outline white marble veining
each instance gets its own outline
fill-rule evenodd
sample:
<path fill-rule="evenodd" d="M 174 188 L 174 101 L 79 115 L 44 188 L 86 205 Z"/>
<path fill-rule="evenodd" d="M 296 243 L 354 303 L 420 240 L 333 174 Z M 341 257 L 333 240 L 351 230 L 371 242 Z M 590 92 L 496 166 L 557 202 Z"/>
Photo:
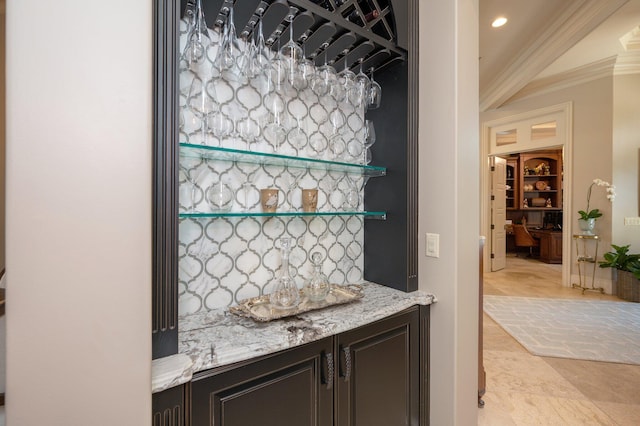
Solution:
<path fill-rule="evenodd" d="M 153 360 L 152 363 L 152 392 L 155 393 L 178 385 L 190 381 L 192 376 L 192 372 L 193 361 L 186 355 L 180 354 L 173 355 Z"/>
<path fill-rule="evenodd" d="M 415 305 L 428 305 L 437 301 L 434 295 L 419 291 L 407 293 L 373 283 L 363 282 L 365 297 L 355 302 L 310 312 L 289 318 L 265 323 L 261 323 L 232 314 L 226 309 L 213 310 L 179 317 L 179 353 L 188 356 L 192 362 L 190 370 L 191 374 L 208 369 L 234 363 L 298 346 L 359 327 L 387 317 Z M 171 382 L 173 386 L 190 381 L 190 375 L 183 372 Z"/>

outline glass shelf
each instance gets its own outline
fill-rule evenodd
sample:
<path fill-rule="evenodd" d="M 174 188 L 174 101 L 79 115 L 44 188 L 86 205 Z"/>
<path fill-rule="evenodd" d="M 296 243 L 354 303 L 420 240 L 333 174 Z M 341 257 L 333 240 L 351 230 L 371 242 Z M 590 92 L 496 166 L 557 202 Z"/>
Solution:
<path fill-rule="evenodd" d="M 268 213 L 260 212 L 226 212 L 222 213 L 202 212 L 196 212 L 192 213 L 184 212 L 179 213 L 179 218 L 207 218 L 240 217 L 305 217 L 328 216 L 362 216 L 366 218 L 371 218 L 385 220 L 386 218 L 386 212 L 372 211 L 333 211 L 311 212 L 288 212 L 283 212 Z"/>
<path fill-rule="evenodd" d="M 301 158 L 269 153 L 262 153 L 208 146 L 184 143 L 179 143 L 180 151 L 180 155 L 184 157 L 194 157 L 236 162 L 308 169 L 334 171 L 360 175 L 368 177 L 376 177 L 386 175 L 386 167 L 355 164 L 308 158 Z"/>

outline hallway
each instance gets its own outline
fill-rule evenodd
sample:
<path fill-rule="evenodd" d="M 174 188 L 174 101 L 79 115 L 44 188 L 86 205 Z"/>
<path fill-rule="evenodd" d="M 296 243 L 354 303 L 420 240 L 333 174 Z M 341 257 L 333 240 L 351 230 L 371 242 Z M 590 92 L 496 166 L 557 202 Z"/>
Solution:
<path fill-rule="evenodd" d="M 485 407 L 479 410 L 478 424 L 487 426 L 522 425 L 640 425 L 640 366 L 533 356 L 489 317 L 484 314 L 484 364 L 487 377 L 486 393 L 484 397 Z M 484 273 L 484 294 L 555 298 L 589 298 L 607 300 L 620 300 L 616 297 L 587 292 L 583 296 L 579 290 L 561 287 L 561 265 L 548 265 L 532 259 L 507 257 L 507 268 L 501 271 Z"/>

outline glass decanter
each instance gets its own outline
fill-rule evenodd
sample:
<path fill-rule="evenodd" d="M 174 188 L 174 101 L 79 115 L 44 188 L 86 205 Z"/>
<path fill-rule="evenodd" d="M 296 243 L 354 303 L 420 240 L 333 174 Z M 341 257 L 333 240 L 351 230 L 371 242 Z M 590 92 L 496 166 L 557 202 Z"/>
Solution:
<path fill-rule="evenodd" d="M 291 238 L 284 237 L 279 239 L 281 252 L 281 272 L 276 284 L 275 290 L 270 294 L 269 299 L 271 306 L 277 309 L 291 309 L 296 307 L 300 301 L 299 292 L 294 280 L 290 275 L 289 262 L 289 257 L 292 245 Z"/>
<path fill-rule="evenodd" d="M 312 302 L 319 302 L 324 300 L 329 293 L 330 287 L 327 277 L 321 272 L 322 264 L 322 255 L 318 252 L 314 252 L 311 257 L 311 260 L 314 266 L 314 272 L 311 278 L 305 283 L 304 290 L 308 298 Z"/>

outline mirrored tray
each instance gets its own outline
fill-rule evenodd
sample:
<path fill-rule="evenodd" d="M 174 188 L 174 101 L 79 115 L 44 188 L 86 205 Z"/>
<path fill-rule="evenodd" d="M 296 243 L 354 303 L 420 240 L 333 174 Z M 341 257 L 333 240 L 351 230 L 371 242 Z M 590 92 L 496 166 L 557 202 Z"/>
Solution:
<path fill-rule="evenodd" d="M 269 295 L 265 295 L 258 297 L 243 300 L 238 305 L 230 307 L 229 310 L 234 314 L 245 317 L 261 322 L 266 322 L 300 314 L 306 312 L 321 309 L 328 307 L 352 302 L 361 298 L 364 296 L 363 286 L 352 284 L 343 286 L 341 285 L 331 284 L 330 291 L 325 300 L 318 302 L 310 302 L 303 290 L 300 290 L 300 302 L 296 307 L 286 310 L 273 308 L 269 301 Z"/>

